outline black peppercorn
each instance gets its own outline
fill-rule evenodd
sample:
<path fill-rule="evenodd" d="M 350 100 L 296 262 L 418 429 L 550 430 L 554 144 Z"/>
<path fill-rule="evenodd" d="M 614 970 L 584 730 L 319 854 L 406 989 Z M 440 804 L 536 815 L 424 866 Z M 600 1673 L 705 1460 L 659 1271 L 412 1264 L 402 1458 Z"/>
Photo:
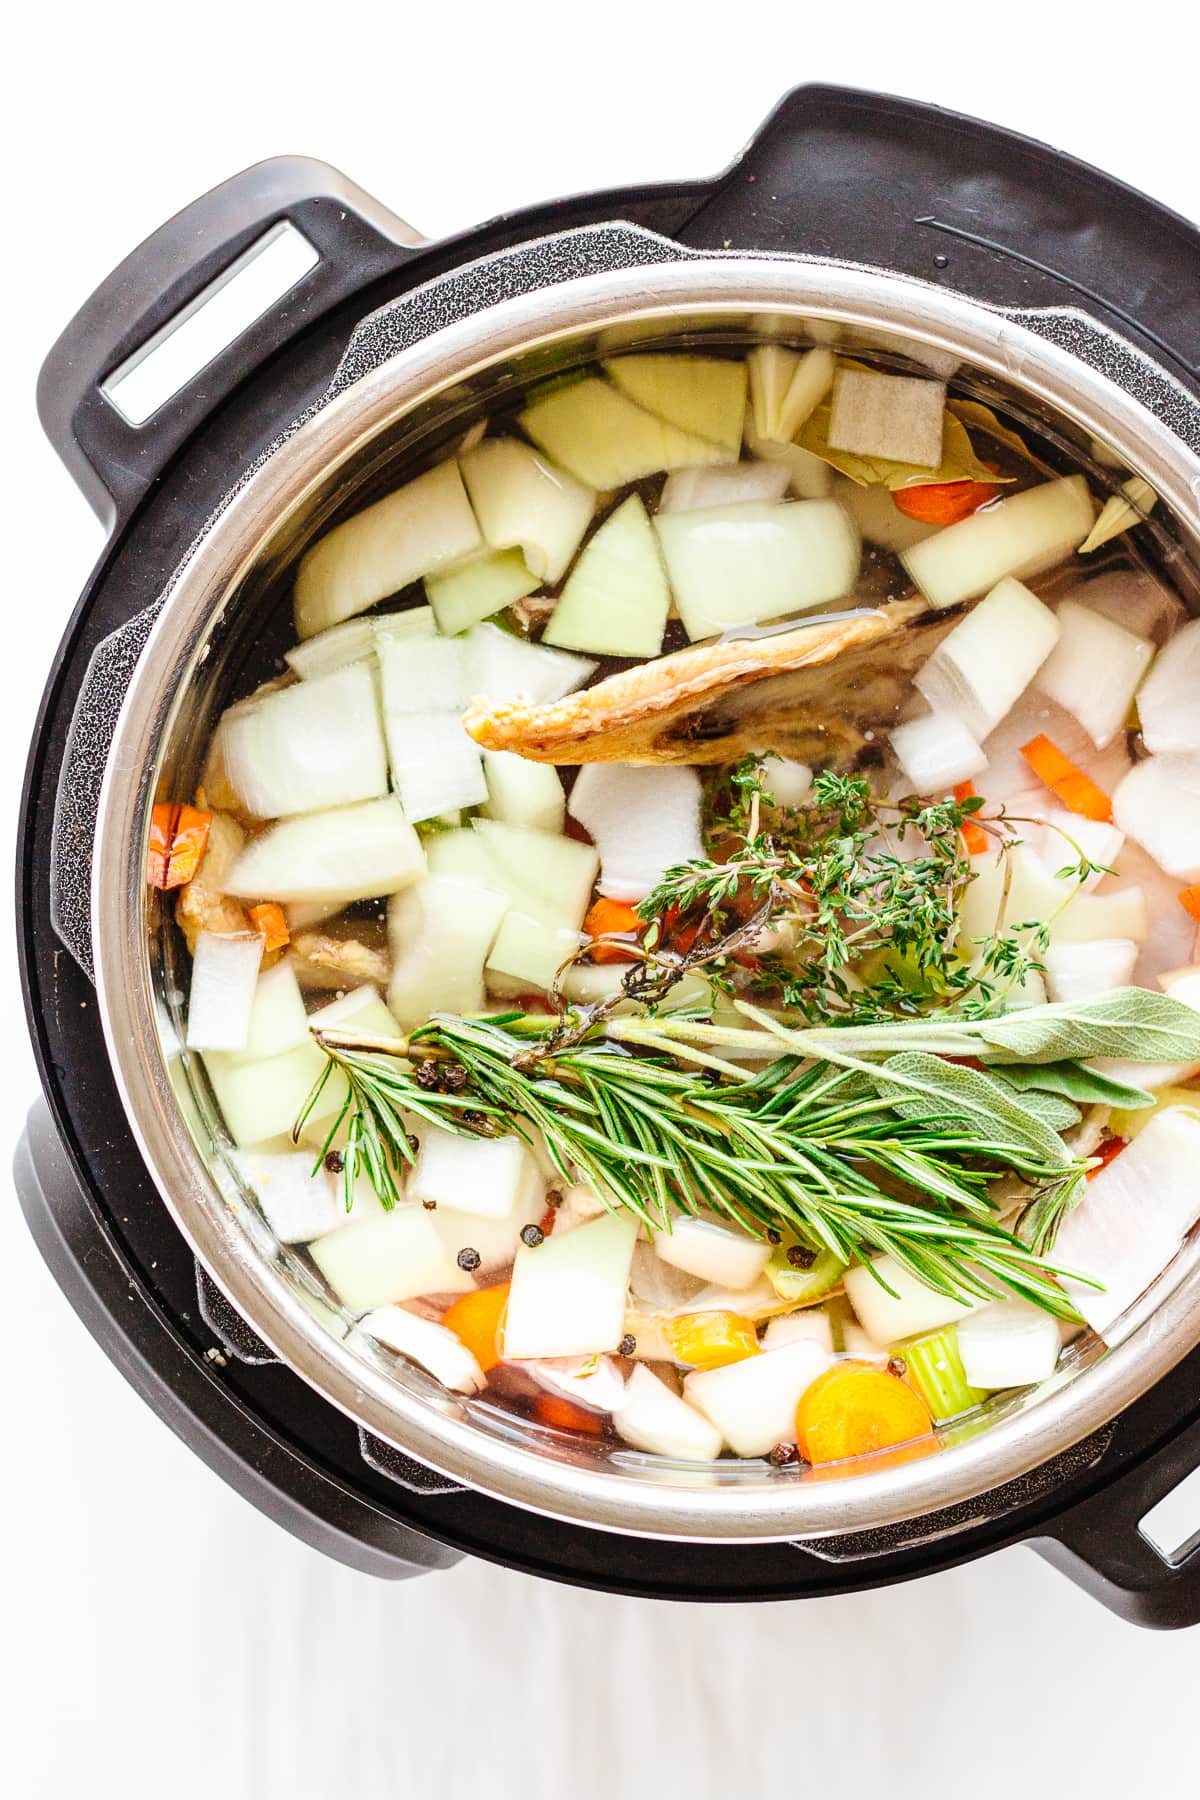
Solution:
<path fill-rule="evenodd" d="M 539 1225 L 531 1223 L 523 1227 L 520 1233 L 521 1240 L 527 1247 L 538 1247 L 544 1240 L 544 1233 Z"/>
<path fill-rule="evenodd" d="M 815 1263 L 817 1254 L 814 1250 L 802 1245 L 793 1245 L 788 1248 L 786 1255 L 788 1264 L 793 1268 L 803 1271 L 811 1269 Z"/>
<path fill-rule="evenodd" d="M 907 1373 L 907 1362 L 901 1357 L 891 1356 L 887 1364 L 887 1372 L 893 1376 L 902 1377 Z"/>
<path fill-rule="evenodd" d="M 439 1070 L 437 1064 L 431 1060 L 426 1060 L 417 1065 L 414 1071 L 414 1078 L 420 1088 L 431 1091 L 439 1086 Z"/>
<path fill-rule="evenodd" d="M 421 1203 L 424 1210 L 436 1210 L 437 1202 L 431 1199 L 423 1199 Z"/>
<path fill-rule="evenodd" d="M 444 1091 L 451 1093 L 461 1092 L 468 1083 L 468 1072 L 461 1064 L 453 1063 L 443 1066 L 441 1078 L 441 1085 Z"/>
<path fill-rule="evenodd" d="M 469 1246 L 460 1250 L 456 1258 L 458 1266 L 466 1272 L 471 1273 L 478 1269 L 482 1260 L 479 1251 Z"/>
<path fill-rule="evenodd" d="M 336 1149 L 328 1151 L 324 1158 L 324 1166 L 331 1174 L 339 1174 L 343 1172 L 345 1165 L 345 1159 L 342 1152 Z"/>
<path fill-rule="evenodd" d="M 487 1126 L 487 1116 L 480 1111 L 468 1109 L 463 1111 L 461 1117 L 464 1124 L 475 1130 L 481 1130 Z"/>
<path fill-rule="evenodd" d="M 782 1243 L 782 1236 L 780 1232 L 773 1228 L 768 1228 L 765 1233 L 766 1242 L 776 1247 Z"/>
<path fill-rule="evenodd" d="M 411 1153 L 415 1156 L 419 1151 L 420 1145 L 420 1141 L 415 1133 L 408 1133 L 406 1136 L 406 1142 Z"/>
<path fill-rule="evenodd" d="M 627 1333 L 622 1336 L 618 1346 L 618 1353 L 625 1357 L 632 1357 L 636 1351 L 637 1345 L 636 1337 L 632 1333 Z"/>
<path fill-rule="evenodd" d="M 771 1464 L 778 1467 L 794 1466 L 802 1460 L 796 1443 L 782 1443 L 775 1446 L 769 1453 L 768 1459 Z"/>

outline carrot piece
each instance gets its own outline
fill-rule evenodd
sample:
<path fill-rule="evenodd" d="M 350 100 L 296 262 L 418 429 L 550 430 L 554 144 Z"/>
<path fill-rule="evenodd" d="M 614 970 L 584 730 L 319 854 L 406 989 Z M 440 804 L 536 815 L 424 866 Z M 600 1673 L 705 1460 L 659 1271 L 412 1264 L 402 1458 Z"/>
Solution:
<path fill-rule="evenodd" d="M 1086 1180 L 1090 1181 L 1114 1160 L 1127 1146 L 1129 1140 L 1121 1136 L 1113 1135 L 1104 1140 L 1098 1147 L 1094 1154 L 1097 1160 L 1096 1165 L 1087 1172 Z"/>
<path fill-rule="evenodd" d="M 577 1405 L 569 1399 L 555 1394 L 545 1393 L 537 1396 L 533 1403 L 534 1413 L 542 1423 L 561 1429 L 573 1430 L 595 1436 L 602 1435 L 604 1427 L 601 1415 Z"/>
<path fill-rule="evenodd" d="M 960 829 L 967 855 L 980 854 L 988 849 L 989 841 L 986 832 L 970 818 L 966 818 Z M 955 800 L 961 803 L 968 799 L 977 797 L 977 791 L 972 782 L 966 781 L 956 785 L 953 791 Z"/>
<path fill-rule="evenodd" d="M 594 940 L 619 935 L 631 937 L 641 932 L 643 923 L 635 908 L 628 903 L 600 897 L 591 905 L 584 922 L 584 932 Z M 624 962 L 637 960 L 635 952 L 618 943 L 608 942 L 594 942 L 589 950 L 592 961 L 598 963 Z"/>
<path fill-rule="evenodd" d="M 742 1360 L 759 1352 L 756 1328 L 752 1320 L 730 1311 L 714 1310 L 680 1314 L 665 1324 L 664 1334 L 679 1361 L 698 1369 L 714 1369 Z"/>
<path fill-rule="evenodd" d="M 1200 923 L 1200 883 L 1183 889 L 1177 897 L 1180 903 L 1193 919 Z"/>
<path fill-rule="evenodd" d="M 1040 780 L 1055 793 L 1068 810 L 1090 819 L 1106 823 L 1112 821 L 1111 801 L 1053 742 L 1043 735 L 1038 735 L 1021 747 L 1021 753 Z"/>
<path fill-rule="evenodd" d="M 997 484 L 965 480 L 946 483 L 923 484 L 893 491 L 892 497 L 896 508 L 907 517 L 919 522 L 940 526 L 952 524 L 968 517 L 985 504 L 998 496 L 1000 490 Z"/>
<path fill-rule="evenodd" d="M 687 955 L 694 947 L 698 937 L 706 925 L 707 919 L 703 916 L 689 925 L 682 925 L 683 911 L 677 907 L 667 907 L 661 916 L 659 936 L 659 944 L 669 947 L 671 951 L 680 955 Z"/>
<path fill-rule="evenodd" d="M 810 1464 L 822 1464 L 865 1455 L 930 1436 L 933 1422 L 925 1402 L 902 1378 L 872 1364 L 843 1359 L 818 1377 L 801 1396 L 796 1415 L 796 1442 L 801 1453 Z"/>
<path fill-rule="evenodd" d="M 451 1304 L 440 1323 L 453 1332 L 473 1355 L 485 1374 L 502 1360 L 500 1338 L 509 1295 L 509 1282 L 464 1293 Z"/>
<path fill-rule="evenodd" d="M 155 803 L 152 809 L 150 833 L 147 856 L 147 881 L 149 885 L 161 889 L 167 889 L 171 846 L 180 809 L 178 803 L 164 803 Z"/>
<path fill-rule="evenodd" d="M 552 1234 L 558 1210 L 552 1206 L 548 1206 L 542 1216 L 539 1225 L 544 1238 Z"/>
<path fill-rule="evenodd" d="M 250 908 L 248 915 L 254 930 L 265 938 L 265 952 L 281 949 L 289 943 L 290 935 L 284 911 L 277 903 L 265 902 Z"/>

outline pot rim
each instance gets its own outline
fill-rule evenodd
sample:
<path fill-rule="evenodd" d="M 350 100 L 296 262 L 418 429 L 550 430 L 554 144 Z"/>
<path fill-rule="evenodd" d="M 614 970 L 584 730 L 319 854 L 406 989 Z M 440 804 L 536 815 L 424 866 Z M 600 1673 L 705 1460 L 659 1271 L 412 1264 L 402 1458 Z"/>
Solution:
<path fill-rule="evenodd" d="M 1093 1363 L 967 1441 L 899 1468 L 826 1483 L 771 1476 L 752 1488 L 733 1471 L 698 1481 L 684 1472 L 637 1481 L 603 1466 L 585 1468 L 482 1432 L 465 1417 L 439 1409 L 327 1331 L 244 1231 L 187 1132 L 163 1055 L 147 948 L 144 848 L 147 808 L 170 718 L 220 610 L 288 516 L 328 483 L 354 451 L 414 408 L 512 355 L 615 326 L 752 312 L 898 333 L 1019 385 L 1106 442 L 1147 479 L 1193 537 L 1200 541 L 1200 460 L 1154 412 L 1106 375 L 1031 328 L 1045 313 L 1005 313 L 913 278 L 823 259 L 682 253 L 679 261 L 587 275 L 494 304 L 411 345 L 353 382 L 284 439 L 234 495 L 184 559 L 152 630 L 118 715 L 97 815 L 91 910 L 97 996 L 111 1068 L 140 1153 L 173 1219 L 211 1278 L 279 1358 L 358 1425 L 451 1479 L 495 1498 L 569 1522 L 621 1533 L 688 1541 L 769 1542 L 868 1530 L 973 1501 L 1039 1467 L 1105 1426 L 1200 1341 L 1200 1244 L 1194 1238 L 1128 1317 L 1128 1334 Z M 1187 398 L 1185 390 L 1112 333 L 1103 334 Z M 1055 308 L 1050 316 L 1102 332 L 1086 315 Z"/>

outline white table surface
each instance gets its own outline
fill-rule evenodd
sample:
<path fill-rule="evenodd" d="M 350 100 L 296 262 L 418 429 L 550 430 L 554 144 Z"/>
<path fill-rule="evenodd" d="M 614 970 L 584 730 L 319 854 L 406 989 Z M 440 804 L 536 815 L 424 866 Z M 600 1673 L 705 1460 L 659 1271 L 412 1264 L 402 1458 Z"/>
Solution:
<path fill-rule="evenodd" d="M 1200 1637 L 1142 1634 L 1112 1618 L 1024 1549 L 906 1587 L 833 1601 L 710 1610 L 575 1593 L 478 1564 L 393 1587 L 327 1563 L 268 1524 L 191 1457 L 134 1397 L 70 1313 L 29 1244 L 10 1193 L 1 1215 L 8 1463 L 0 1493 L 6 1548 L 2 1760 L 6 1790 L 27 1800 L 150 1800 L 306 1800 L 422 1794 L 536 1800 L 817 1791 L 917 1799 L 1195 1792 L 1194 1725 Z M 553 193 L 706 173 L 723 165 L 789 83 L 820 79 L 909 94 L 1012 125 L 1110 169 L 1194 218 L 1200 211 L 1194 88 L 1198 31 L 1190 6 L 1055 7 L 1044 0 L 809 7 L 769 0 L 752 7 L 529 4 L 477 7 L 126 4 L 94 9 L 22 8 L 6 39 L 11 56 L 0 128 L 7 175 L 4 236 L 12 259 L 0 292 L 7 363 L 0 700 L 6 842 L 44 670 L 101 539 L 97 525 L 38 432 L 32 389 L 42 351 L 88 291 L 141 237 L 194 195 L 261 156 L 297 150 L 329 159 L 433 236 Z M 35 1085 L 9 947 L 0 963 L 7 1022 L 0 1145 L 12 1144 Z"/>

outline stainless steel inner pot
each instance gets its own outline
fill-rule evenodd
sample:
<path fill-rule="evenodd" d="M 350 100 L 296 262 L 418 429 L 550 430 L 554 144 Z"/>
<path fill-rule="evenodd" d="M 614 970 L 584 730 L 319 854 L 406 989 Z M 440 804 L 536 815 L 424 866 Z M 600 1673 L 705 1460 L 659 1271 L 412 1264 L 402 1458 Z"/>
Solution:
<path fill-rule="evenodd" d="M 143 882 L 150 802 L 192 790 L 207 735 L 248 649 L 288 605 L 288 570 L 314 535 L 450 444 L 468 421 L 529 383 L 612 349 L 647 342 L 747 344 L 769 338 L 801 342 L 838 327 L 844 339 L 942 369 L 956 364 L 962 388 L 1026 418 L 1102 479 L 1088 444 L 1098 437 L 1159 492 L 1158 555 L 1179 588 L 1195 594 L 1200 545 L 1200 415 L 1190 395 L 1138 351 L 1076 312 L 1000 313 L 948 291 L 876 270 L 811 259 L 697 255 L 629 227 L 614 225 L 523 247 L 434 282 L 387 309 L 397 351 L 359 373 L 354 343 L 332 398 L 291 432 L 245 480 L 187 555 L 158 614 L 118 718 L 98 817 L 91 906 L 96 981 L 109 1055 L 138 1146 L 171 1214 L 213 1279 L 274 1352 L 327 1399 L 371 1432 L 456 1481 L 562 1520 L 654 1537 L 754 1543 L 866 1530 L 957 1505 L 960 1524 L 989 1512 L 986 1494 L 1069 1450 L 1140 1396 L 1200 1339 L 1200 1246 L 1193 1240 L 1127 1318 L 1116 1345 L 1081 1344 L 1037 1393 L 995 1403 L 986 1418 L 951 1432 L 942 1455 L 832 1481 L 756 1463 L 687 1468 L 624 1449 L 580 1447 L 482 1401 L 446 1395 L 421 1371 L 345 1339 L 304 1256 L 278 1246 L 221 1152 L 224 1136 L 207 1084 L 174 1030 L 185 980 L 177 943 Z"/>

